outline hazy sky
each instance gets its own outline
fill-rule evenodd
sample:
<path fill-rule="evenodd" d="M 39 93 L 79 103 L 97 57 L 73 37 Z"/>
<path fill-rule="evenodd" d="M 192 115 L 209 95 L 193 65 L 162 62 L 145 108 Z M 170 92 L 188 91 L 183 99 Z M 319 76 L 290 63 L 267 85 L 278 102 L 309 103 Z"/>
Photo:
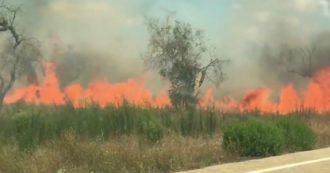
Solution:
<path fill-rule="evenodd" d="M 305 30 L 320 24 L 328 25 L 329 21 L 329 4 L 327 0 L 20 0 L 23 5 L 24 12 L 22 15 L 28 26 L 33 33 L 43 41 L 53 34 L 57 34 L 65 44 L 71 44 L 78 47 L 85 46 L 105 51 L 113 50 L 113 54 L 119 53 L 130 54 L 136 58 L 139 53 L 144 51 L 148 38 L 147 30 L 144 24 L 145 17 L 163 17 L 167 15 L 168 11 L 176 11 L 178 19 L 191 23 L 196 28 L 204 30 L 206 36 L 210 43 L 217 46 L 220 49 L 228 45 L 228 40 L 232 40 L 235 34 L 239 34 L 252 39 L 257 39 L 257 33 L 263 29 L 263 25 L 277 18 L 288 18 L 293 26 L 302 23 L 310 22 L 314 25 L 307 25 L 301 30 Z M 122 48 L 129 49 L 125 51 L 121 51 Z"/>
<path fill-rule="evenodd" d="M 242 77 L 249 80 L 245 82 L 246 87 L 253 87 L 262 84 L 258 77 L 259 72 L 255 59 L 258 55 L 258 47 L 272 40 L 281 41 L 285 40 L 301 42 L 306 41 L 312 36 L 323 30 L 327 30 L 330 24 L 329 0 L 323 0 L 15 0 L 24 5 L 21 17 L 24 22 L 23 28 L 41 41 L 46 55 L 51 56 L 49 52 L 52 42 L 59 42 L 63 48 L 70 47 L 78 51 L 89 51 L 94 53 L 95 57 L 102 56 L 109 60 L 112 76 L 121 76 L 117 79 L 123 79 L 136 76 L 143 73 L 143 64 L 140 56 L 146 49 L 148 41 L 148 34 L 144 23 L 146 17 L 157 17 L 162 18 L 167 15 L 169 11 L 175 11 L 178 19 L 191 23 L 195 28 L 203 30 L 209 44 L 217 48 L 221 55 L 230 58 L 232 62 L 228 71 L 229 80 L 226 84 L 234 91 L 236 87 L 241 87 Z"/>

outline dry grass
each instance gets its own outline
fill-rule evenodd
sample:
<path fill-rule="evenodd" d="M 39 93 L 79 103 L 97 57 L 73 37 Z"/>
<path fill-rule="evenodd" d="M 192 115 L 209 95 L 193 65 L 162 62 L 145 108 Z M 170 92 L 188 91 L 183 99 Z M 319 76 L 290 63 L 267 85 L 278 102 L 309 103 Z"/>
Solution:
<path fill-rule="evenodd" d="M 234 121 L 246 121 L 251 118 L 272 121 L 278 116 L 262 116 L 255 114 L 224 115 L 218 112 L 206 111 L 193 111 L 151 110 L 127 106 L 117 109 L 113 108 L 101 109 L 92 107 L 85 110 L 77 110 L 69 108 L 57 108 L 25 107 L 13 107 L 13 109 L 5 114 L 0 114 L 0 173 L 111 173 L 164 173 L 199 168 L 216 164 L 244 159 L 238 157 L 233 153 L 227 154 L 222 148 L 222 142 L 221 133 L 227 124 Z M 318 137 L 318 147 L 330 146 L 330 118 L 317 116 L 303 115 L 298 113 L 291 116 L 302 118 L 309 124 Z"/>
<path fill-rule="evenodd" d="M 59 172 L 66 173 L 109 173 L 113 172 L 122 173 L 155 173 L 160 172 L 164 173 L 168 172 L 198 168 L 218 163 L 225 161 L 229 161 L 222 150 L 220 137 L 210 138 L 185 138 L 173 135 L 169 135 L 156 144 L 150 144 L 143 141 L 136 137 L 122 137 L 106 142 L 81 138 L 71 133 L 67 133 L 59 139 L 46 143 L 33 152 L 29 153 L 22 153 L 14 149 L 9 149 L 1 151 L 0 158 L 0 172 L 7 173 L 55 173 Z"/>
<path fill-rule="evenodd" d="M 329 147 L 330 145 L 330 118 L 328 117 L 318 117 L 316 116 L 311 118 L 310 117 L 309 122 L 308 120 L 310 126 L 316 134 L 318 138 L 317 148 Z"/>

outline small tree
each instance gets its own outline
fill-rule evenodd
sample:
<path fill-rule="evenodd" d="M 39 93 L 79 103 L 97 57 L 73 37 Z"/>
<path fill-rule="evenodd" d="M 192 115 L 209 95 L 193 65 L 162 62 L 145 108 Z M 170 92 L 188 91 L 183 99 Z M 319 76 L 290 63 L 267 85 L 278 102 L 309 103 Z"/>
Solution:
<path fill-rule="evenodd" d="M 37 76 L 36 67 L 37 64 L 41 64 L 41 56 L 40 52 L 35 43 L 33 43 L 32 39 L 28 39 L 19 33 L 17 32 L 15 24 L 16 19 L 19 8 L 13 8 L 2 2 L 0 5 L 0 32 L 3 32 L 4 40 L 3 38 L 2 49 L 0 56 L 0 110 L 2 107 L 4 98 L 8 92 L 13 86 L 16 80 L 25 77 L 32 79 L 36 82 Z"/>
<path fill-rule="evenodd" d="M 202 31 L 193 29 L 190 24 L 176 20 L 174 21 L 171 17 L 167 17 L 167 20 L 163 23 L 156 19 L 149 19 L 147 23 L 150 35 L 150 39 L 149 48 L 145 60 L 146 64 L 150 67 L 158 70 L 159 74 L 170 82 L 169 94 L 172 104 L 176 107 L 191 107 L 195 106 L 198 100 L 198 92 L 197 92 L 204 82 L 204 78 L 208 78 L 212 82 L 218 85 L 224 78 L 223 66 L 228 61 L 218 58 L 214 52 L 210 52 L 205 45 Z M 203 62 L 208 62 L 207 64 L 203 64 Z"/>

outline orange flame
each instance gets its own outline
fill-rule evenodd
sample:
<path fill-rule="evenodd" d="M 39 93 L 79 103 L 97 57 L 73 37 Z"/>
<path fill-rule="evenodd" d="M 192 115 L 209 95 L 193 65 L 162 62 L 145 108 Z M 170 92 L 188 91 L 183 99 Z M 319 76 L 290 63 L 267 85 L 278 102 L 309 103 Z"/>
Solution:
<path fill-rule="evenodd" d="M 40 86 L 34 84 L 26 87 L 16 89 L 6 96 L 4 102 L 7 104 L 12 104 L 21 101 L 30 104 L 55 105 L 63 105 L 70 103 L 76 108 L 84 107 L 91 103 L 95 103 L 102 107 L 109 105 L 120 106 L 126 102 L 133 105 L 144 107 L 162 108 L 171 107 L 171 103 L 167 94 L 163 91 L 155 96 L 144 86 L 143 82 L 139 82 L 130 79 L 126 82 L 118 83 L 114 84 L 103 81 L 93 81 L 87 88 L 83 88 L 80 84 L 76 83 L 70 85 L 61 90 L 59 86 L 59 82 L 55 70 L 56 66 L 53 64 L 47 64 L 45 80 Z M 199 100 L 199 107 L 203 109 L 210 108 L 225 112 L 243 112 L 258 111 L 266 113 L 275 113 L 286 114 L 297 111 L 311 110 L 321 114 L 330 111 L 330 67 L 321 70 L 316 73 L 310 82 L 306 90 L 299 94 L 291 83 L 281 89 L 279 102 L 271 101 L 270 97 L 272 93 L 271 88 L 262 88 L 250 91 L 239 101 L 229 97 L 225 97 L 220 100 L 215 100 L 213 89 L 208 89 L 204 97 Z"/>
<path fill-rule="evenodd" d="M 273 102 L 269 98 L 272 92 L 271 88 L 262 88 L 248 92 L 241 101 L 237 101 L 231 98 L 232 97 L 227 97 L 219 101 L 214 101 L 212 94 L 213 90 L 208 90 L 208 91 L 205 97 L 201 99 L 200 103 L 200 107 L 203 108 L 211 107 L 215 106 L 218 110 L 226 112 L 236 111 L 245 112 L 258 111 L 266 113 L 273 113 L 286 114 L 298 111 L 313 111 L 322 114 L 330 111 L 330 67 L 321 70 L 316 73 L 311 80 L 307 89 L 300 96 L 292 84 L 289 84 L 281 89 L 280 98 L 279 103 Z"/>
<path fill-rule="evenodd" d="M 292 84 L 289 84 L 289 85 L 283 88 L 281 92 L 280 98 L 280 102 L 278 106 L 278 112 L 285 114 L 292 112 L 298 111 L 300 110 L 299 107 L 301 103 L 300 99 L 297 93 Z"/>
<path fill-rule="evenodd" d="M 162 91 L 158 96 L 154 98 L 149 90 L 145 89 L 143 84 L 133 80 L 129 80 L 125 83 L 121 83 L 113 84 L 102 81 L 96 81 L 90 84 L 88 88 L 84 89 L 80 84 L 76 83 L 69 86 L 65 87 L 64 91 L 60 91 L 59 82 L 55 72 L 55 64 L 47 64 L 46 69 L 46 74 L 44 83 L 40 86 L 32 85 L 22 88 L 17 89 L 6 96 L 4 101 L 7 105 L 21 101 L 31 104 L 56 105 L 64 105 L 70 102 L 75 108 L 83 107 L 91 103 L 95 103 L 102 107 L 109 105 L 120 106 L 126 101 L 130 104 L 138 106 L 149 106 L 157 108 L 171 107 L 170 99 Z"/>

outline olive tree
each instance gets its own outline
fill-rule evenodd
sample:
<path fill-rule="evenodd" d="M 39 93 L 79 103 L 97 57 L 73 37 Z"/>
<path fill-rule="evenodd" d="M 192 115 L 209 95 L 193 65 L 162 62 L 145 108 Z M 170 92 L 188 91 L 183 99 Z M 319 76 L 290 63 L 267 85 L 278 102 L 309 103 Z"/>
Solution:
<path fill-rule="evenodd" d="M 145 55 L 145 62 L 149 68 L 156 69 L 161 76 L 170 82 L 169 96 L 174 107 L 194 107 L 198 100 L 198 91 L 206 79 L 208 79 L 215 84 L 219 84 L 224 78 L 224 74 L 223 70 L 224 64 L 228 61 L 218 57 L 214 51 L 210 51 L 205 44 L 202 31 L 194 29 L 190 24 L 178 20 L 174 20 L 172 17 L 168 17 L 163 23 L 158 19 L 147 19 L 147 25 L 150 36 L 148 51 Z"/>
<path fill-rule="evenodd" d="M 19 10 L 20 9 L 16 7 L 12 7 L 3 2 L 0 5 L 0 32 L 2 33 L 1 42 L 0 67 L 0 108 L 2 108 L 3 102 L 6 95 L 14 85 L 15 82 L 20 79 L 33 79 L 35 82 L 37 78 L 37 74 L 36 70 L 41 68 L 38 68 L 41 63 L 41 55 L 39 50 L 35 41 L 24 36 L 20 33 L 18 31 L 15 24 Z"/>

